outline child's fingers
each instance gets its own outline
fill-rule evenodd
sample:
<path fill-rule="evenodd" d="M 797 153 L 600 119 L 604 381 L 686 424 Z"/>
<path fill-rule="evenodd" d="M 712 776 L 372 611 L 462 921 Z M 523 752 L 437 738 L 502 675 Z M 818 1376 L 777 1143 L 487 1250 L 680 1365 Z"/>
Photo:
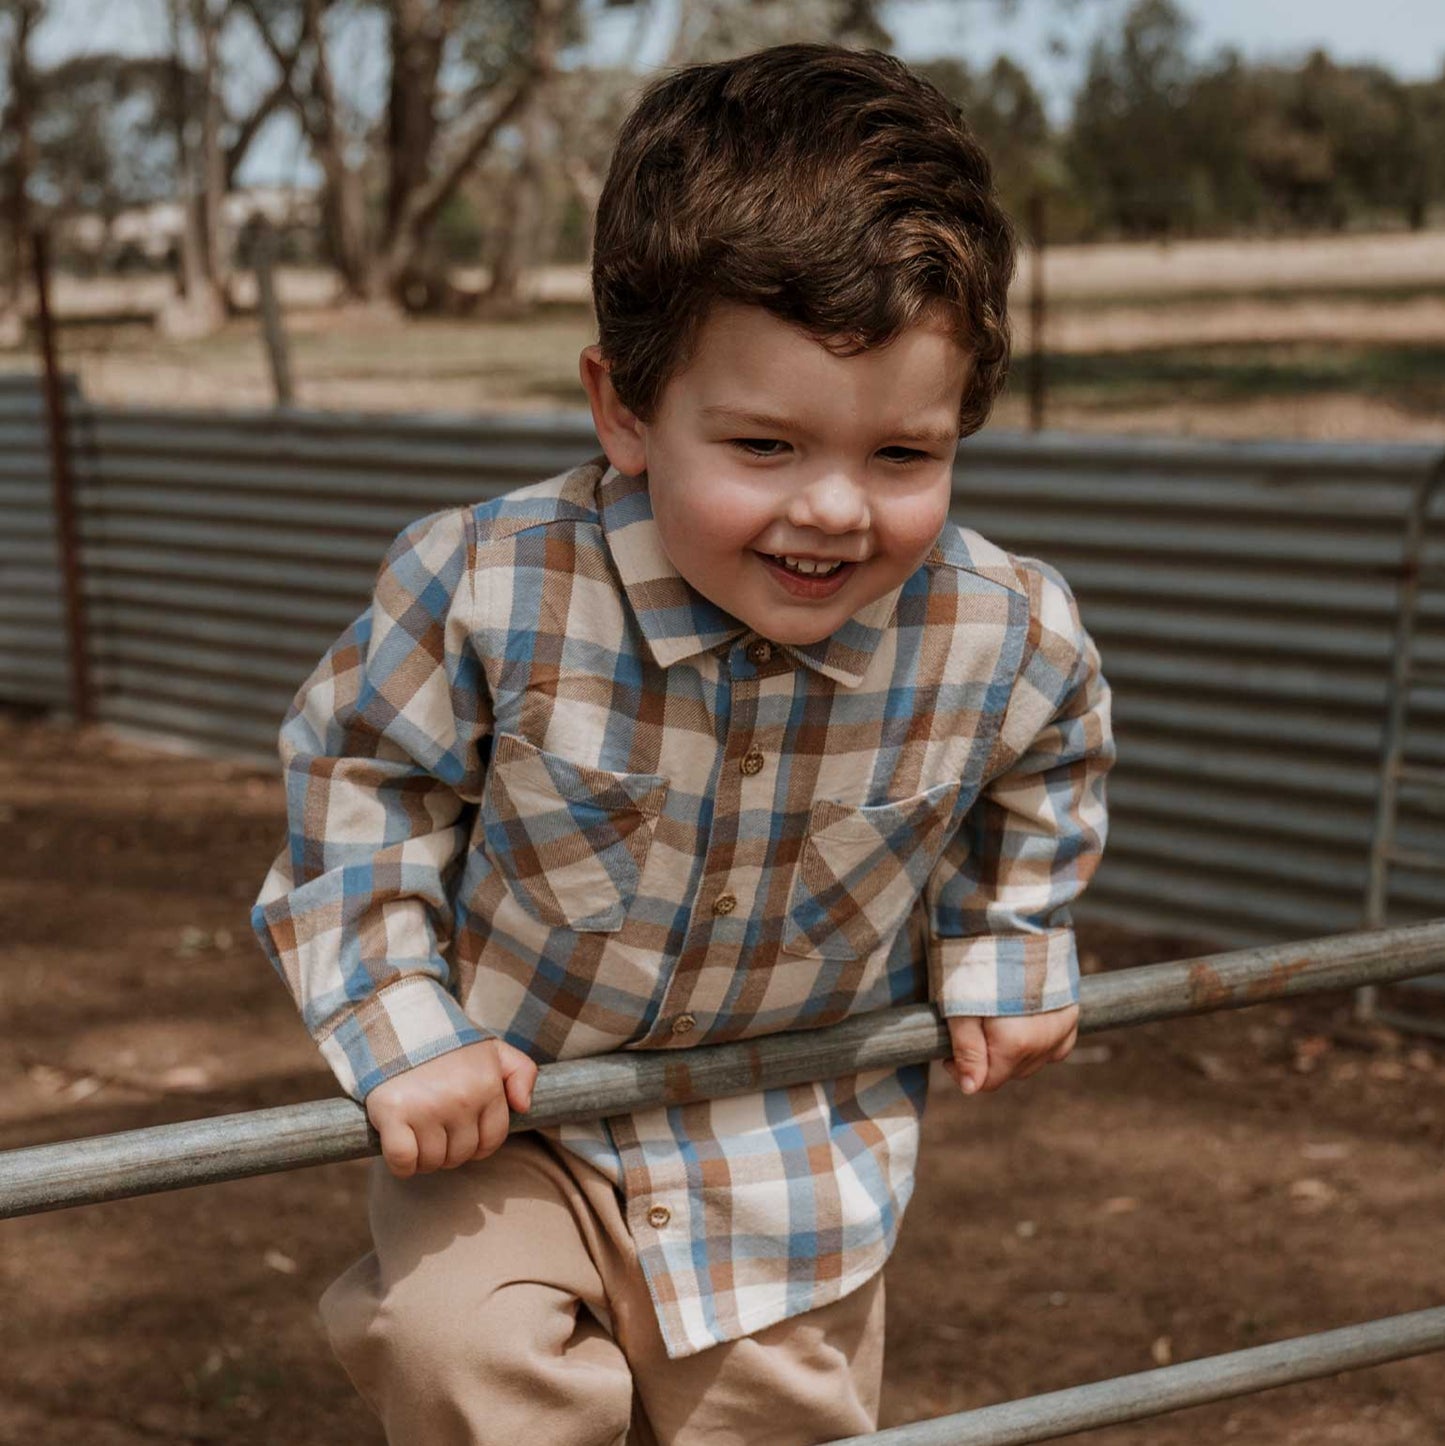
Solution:
<path fill-rule="evenodd" d="M 537 1074 L 537 1067 L 534 1061 L 516 1051 L 516 1065 L 504 1074 L 504 1086 L 507 1104 L 511 1110 L 517 1113 L 524 1113 L 530 1109 L 532 1093 Z"/>
<path fill-rule="evenodd" d="M 378 1125 L 383 1159 L 394 1176 L 401 1179 L 408 1178 L 417 1172 L 419 1148 L 415 1133 L 407 1124 L 397 1122 Z"/>
<path fill-rule="evenodd" d="M 500 1090 L 484 1107 L 479 1117 L 479 1142 L 477 1158 L 488 1155 L 495 1151 L 508 1137 L 510 1122 L 507 1099 Z"/>
<path fill-rule="evenodd" d="M 447 1156 L 448 1141 L 446 1128 L 439 1123 L 413 1124 L 413 1132 L 416 1138 L 418 1147 L 416 1167 L 418 1173 L 434 1172 L 444 1166 Z"/>
<path fill-rule="evenodd" d="M 1048 1061 L 1053 1062 L 1060 1062 L 1068 1056 L 1076 1044 L 1078 1036 L 1077 1023 L 1048 1054 Z"/>
<path fill-rule="evenodd" d="M 949 1025 L 952 1047 L 952 1063 L 956 1068 L 951 1071 L 964 1094 L 971 1094 L 983 1087 L 989 1071 L 989 1049 L 981 1018 L 950 1018 Z"/>
<path fill-rule="evenodd" d="M 477 1154 L 480 1135 L 478 1118 L 461 1120 L 446 1127 L 447 1147 L 443 1167 L 447 1169 L 453 1169 L 475 1158 Z"/>

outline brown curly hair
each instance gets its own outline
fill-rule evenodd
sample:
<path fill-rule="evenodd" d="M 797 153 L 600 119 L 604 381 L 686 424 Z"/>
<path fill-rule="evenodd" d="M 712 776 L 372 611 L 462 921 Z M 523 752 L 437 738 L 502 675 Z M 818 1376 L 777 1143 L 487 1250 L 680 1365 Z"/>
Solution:
<path fill-rule="evenodd" d="M 600 349 L 622 403 L 644 420 L 651 420 L 666 381 L 687 365 L 699 328 L 716 300 L 760 305 L 842 356 L 885 344 L 940 305 L 974 362 L 959 414 L 961 437 L 983 426 L 1005 378 L 1011 348 L 1006 297 L 1015 262 L 1015 233 L 994 192 L 990 163 L 953 103 L 890 54 L 821 44 L 789 44 L 722 62 L 685 66 L 650 82 L 622 127 L 599 202 L 591 273 Z"/>

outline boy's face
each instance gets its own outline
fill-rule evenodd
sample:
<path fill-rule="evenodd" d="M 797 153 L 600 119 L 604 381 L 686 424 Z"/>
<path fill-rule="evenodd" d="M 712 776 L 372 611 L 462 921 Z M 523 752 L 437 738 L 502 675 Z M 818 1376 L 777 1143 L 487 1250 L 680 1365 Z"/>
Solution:
<path fill-rule="evenodd" d="M 891 591 L 916 570 L 938 537 L 947 517 L 960 405 L 972 360 L 937 318 L 918 323 L 887 346 L 842 358 L 760 307 L 718 303 L 702 326 L 692 359 L 665 387 L 653 420 L 645 424 L 617 400 L 596 346 L 585 348 L 580 364 L 600 439 L 612 464 L 629 476 L 646 472 L 652 509 L 663 546 L 675 568 L 693 588 L 755 631 L 777 642 L 805 644 L 830 636 L 865 605 Z"/>

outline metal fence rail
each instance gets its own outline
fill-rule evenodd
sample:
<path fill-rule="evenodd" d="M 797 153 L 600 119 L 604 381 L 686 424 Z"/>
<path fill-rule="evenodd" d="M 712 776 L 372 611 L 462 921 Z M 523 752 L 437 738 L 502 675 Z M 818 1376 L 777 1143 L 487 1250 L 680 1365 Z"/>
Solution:
<path fill-rule="evenodd" d="M 380 1145 L 361 1107 L 348 1099 L 329 1100 L 0 1153 L 0 1219 L 375 1154 Z M 836 1446 L 875 1441 L 905 1446 L 1015 1446 L 1445 1348 L 1444 1306 L 856 1437 Z M 931 1005 L 915 1005 L 864 1016 L 827 1028 L 676 1051 L 642 1051 L 557 1063 L 539 1069 L 530 1112 L 512 1119 L 514 1131 L 947 1057 L 949 1033 Z M 1344 989 L 1412 977 L 1445 965 L 1445 919 L 1419 925 L 1236 952 L 1091 976 L 1083 981 L 1080 1026 L 1089 1031 L 1203 1013 L 1329 989 Z"/>
<path fill-rule="evenodd" d="M 1059 565 L 1075 588 L 1114 685 L 1121 760 L 1111 778 L 1111 848 L 1080 909 L 1099 917 L 1250 944 L 1360 926 L 1409 505 L 1439 454 L 1428 446 L 1224 443 L 983 433 L 959 449 L 953 515 L 1003 544 Z M 481 418 L 136 410 L 78 405 L 74 410 L 90 662 L 101 720 L 169 734 L 274 765 L 276 728 L 297 687 L 325 648 L 365 603 L 385 546 L 408 521 L 442 506 L 475 501 L 556 473 L 598 451 L 588 417 L 579 413 Z M 34 631 L 23 575 L 0 574 L 0 629 L 9 621 L 11 650 L 0 647 L 0 696 L 55 703 L 63 686 L 63 633 Z M 1445 912 L 1445 874 L 1400 869 L 1392 897 L 1402 921 Z M 1423 761 L 1445 765 L 1445 691 L 1420 698 L 1411 719 Z M 53 568 L 33 507 L 5 557 L 36 578 Z M 1421 662 L 1445 668 L 1445 593 L 1424 600 L 1419 633 Z M 1420 855 L 1445 853 L 1445 815 L 1416 814 L 1401 825 L 1400 847 Z M 1432 517 L 1425 560 L 1445 560 L 1445 526 Z"/>
<path fill-rule="evenodd" d="M 1176 1410 L 1445 1349 L 1445 1306 L 1401 1315 L 1162 1368 L 836 1441 L 831 1446 L 1014 1446 L 1053 1439 L 1076 1432 L 1148 1418 Z"/>
<path fill-rule="evenodd" d="M 0 1153 L 0 1219 L 359 1157 L 380 1152 L 362 1107 L 348 1099 L 330 1099 Z M 523 1130 L 948 1057 L 948 1030 L 930 1004 L 919 1004 L 870 1013 L 824 1028 L 679 1050 L 628 1051 L 541 1066 L 528 1113 L 512 1116 L 512 1130 Z M 1445 965 L 1445 919 L 1418 925 L 1311 940 L 1093 975 L 1081 981 L 1080 1031 L 1087 1032 L 1239 1007 L 1273 999 L 1414 977 Z"/>

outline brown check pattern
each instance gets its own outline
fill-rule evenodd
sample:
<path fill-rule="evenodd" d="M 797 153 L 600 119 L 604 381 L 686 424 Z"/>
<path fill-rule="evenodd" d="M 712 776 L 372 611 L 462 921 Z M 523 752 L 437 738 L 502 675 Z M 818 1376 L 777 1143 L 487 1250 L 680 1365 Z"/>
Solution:
<path fill-rule="evenodd" d="M 915 575 L 820 643 L 791 647 L 761 637 L 690 589 L 662 552 L 643 479 L 616 473 L 601 458 L 501 499 L 433 514 L 405 529 L 384 558 L 370 606 L 338 639 L 300 690 L 280 730 L 291 828 L 252 912 L 256 931 L 342 1086 L 357 1100 L 390 1076 L 475 1039 L 501 1037 L 542 1063 L 627 1049 L 674 1049 L 809 1027 L 928 998 L 946 1015 L 1032 1013 L 1075 1001 L 1078 975 L 1067 909 L 1096 868 L 1105 837 L 1104 777 L 1113 759 L 1108 690 L 1066 584 L 1046 565 L 1012 556 L 952 522 Z M 550 1130 L 619 1185 L 670 1354 L 683 1356 L 841 1297 L 882 1268 L 910 1195 L 928 1071 L 916 1065 Z"/>

